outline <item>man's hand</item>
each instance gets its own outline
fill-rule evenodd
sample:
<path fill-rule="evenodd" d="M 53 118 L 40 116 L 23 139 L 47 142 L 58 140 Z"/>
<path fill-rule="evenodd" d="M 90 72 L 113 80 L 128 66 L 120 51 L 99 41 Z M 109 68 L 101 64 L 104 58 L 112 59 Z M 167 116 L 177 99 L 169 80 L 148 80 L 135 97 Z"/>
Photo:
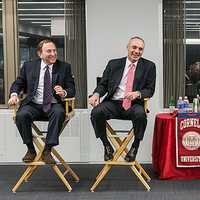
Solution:
<path fill-rule="evenodd" d="M 61 96 L 59 97 L 64 97 L 65 96 L 65 92 L 61 86 L 60 85 L 56 85 L 54 88 L 55 91 L 57 95 Z"/>
<path fill-rule="evenodd" d="M 13 97 L 12 95 L 8 101 L 8 105 L 10 106 L 17 105 L 19 103 L 19 99 L 17 95 L 13 95 Z"/>
<path fill-rule="evenodd" d="M 136 91 L 132 92 L 129 92 L 123 97 L 130 100 L 131 100 L 131 101 L 136 99 L 136 98 L 140 97 L 140 92 Z"/>
<path fill-rule="evenodd" d="M 94 95 L 90 97 L 89 100 L 89 104 L 93 106 L 94 107 L 98 105 L 100 101 L 100 99 L 99 95 Z"/>

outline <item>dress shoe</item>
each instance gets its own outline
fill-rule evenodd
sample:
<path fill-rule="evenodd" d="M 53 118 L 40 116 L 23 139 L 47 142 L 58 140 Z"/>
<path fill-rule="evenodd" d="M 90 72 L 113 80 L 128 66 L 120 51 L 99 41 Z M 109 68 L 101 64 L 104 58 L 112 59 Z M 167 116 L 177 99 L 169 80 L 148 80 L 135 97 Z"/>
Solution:
<path fill-rule="evenodd" d="M 137 154 L 138 148 L 132 147 L 131 147 L 129 151 L 125 157 L 125 160 L 128 162 L 136 161 L 135 160 Z"/>
<path fill-rule="evenodd" d="M 111 145 L 106 145 L 104 148 L 104 160 L 107 161 L 113 159 L 113 155 L 114 151 Z"/>
<path fill-rule="evenodd" d="M 36 154 L 37 153 L 33 153 L 28 150 L 25 155 L 22 159 L 23 162 L 28 163 L 33 162 L 34 158 L 35 160 Z"/>
<path fill-rule="evenodd" d="M 56 164 L 56 162 L 52 156 L 51 153 L 51 151 L 50 151 L 44 150 L 46 151 L 43 151 L 41 156 L 42 160 L 43 161 L 47 164 Z"/>

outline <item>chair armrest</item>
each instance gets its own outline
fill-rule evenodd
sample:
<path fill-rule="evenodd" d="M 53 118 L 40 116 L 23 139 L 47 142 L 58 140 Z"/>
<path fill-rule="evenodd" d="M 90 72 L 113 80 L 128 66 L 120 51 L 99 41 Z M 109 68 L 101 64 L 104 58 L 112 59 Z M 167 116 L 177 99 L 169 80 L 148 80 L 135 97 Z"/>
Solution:
<path fill-rule="evenodd" d="M 17 109 L 17 105 L 14 105 L 13 108 L 13 112 L 12 117 L 14 122 L 16 122 L 16 115 Z"/>
<path fill-rule="evenodd" d="M 16 114 L 19 107 L 20 103 L 17 104 L 10 107 L 13 109 L 12 117 L 15 124 L 16 121 Z"/>
<path fill-rule="evenodd" d="M 20 105 L 22 100 L 26 97 L 26 96 L 25 92 L 24 94 L 22 90 L 18 96 L 18 100 L 19 99 L 18 103 L 15 105 L 10 106 L 11 109 L 12 107 L 13 111 L 12 117 L 15 123 L 16 120 L 16 114 L 18 109 Z"/>
<path fill-rule="evenodd" d="M 74 112 L 74 110 L 75 98 L 65 98 L 65 108 L 66 116 L 70 115 L 69 114 Z"/>
<path fill-rule="evenodd" d="M 148 106 L 148 102 L 149 98 L 144 98 L 144 109 L 146 113 L 149 113 Z"/>
<path fill-rule="evenodd" d="M 67 117 L 73 113 L 74 113 L 75 98 L 66 98 L 64 99 L 65 103 L 65 107 L 66 117 Z M 13 110 L 13 111 L 12 117 L 15 123 L 16 120 L 16 115 L 18 108 L 20 104 L 20 102 L 17 104 L 12 106 Z"/>

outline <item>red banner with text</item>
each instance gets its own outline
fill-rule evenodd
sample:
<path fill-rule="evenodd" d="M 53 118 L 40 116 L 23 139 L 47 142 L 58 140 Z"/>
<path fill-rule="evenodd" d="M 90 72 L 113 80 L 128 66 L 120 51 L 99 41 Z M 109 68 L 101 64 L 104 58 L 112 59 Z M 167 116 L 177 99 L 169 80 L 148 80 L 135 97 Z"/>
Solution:
<path fill-rule="evenodd" d="M 190 115 L 177 117 L 176 120 L 176 161 L 177 167 L 200 167 L 200 117 L 193 117 L 190 113 Z"/>

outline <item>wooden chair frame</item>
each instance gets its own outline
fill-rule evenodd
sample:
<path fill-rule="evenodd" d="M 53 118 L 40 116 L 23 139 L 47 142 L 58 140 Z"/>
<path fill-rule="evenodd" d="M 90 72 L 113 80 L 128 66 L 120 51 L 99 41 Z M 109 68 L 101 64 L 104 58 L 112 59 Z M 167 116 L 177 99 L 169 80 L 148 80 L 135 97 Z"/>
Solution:
<path fill-rule="evenodd" d="M 120 165 L 129 166 L 131 170 L 138 178 L 144 186 L 147 191 L 149 191 L 150 187 L 148 183 L 151 179 L 142 166 L 136 160 L 132 162 L 122 161 L 118 159 L 121 157 L 124 159 L 125 156 L 128 152 L 127 146 L 131 140 L 133 137 L 134 139 L 134 134 L 133 129 L 132 129 L 128 131 L 120 130 L 122 131 L 114 131 L 113 129 L 107 121 L 106 124 L 106 129 L 107 135 L 116 150 L 114 153 L 113 159 L 110 161 L 105 161 L 104 167 L 102 169 L 99 174 L 98 174 L 94 183 L 90 189 L 91 192 L 95 192 L 94 191 L 98 185 L 103 179 L 109 171 L 113 165 Z M 120 132 L 125 132 L 128 134 L 123 134 L 123 139 L 121 139 L 120 135 L 116 134 Z M 148 112 L 147 107 L 147 99 L 145 99 L 145 103 L 144 108 L 145 108 L 145 112 Z"/>
<path fill-rule="evenodd" d="M 42 165 L 45 165 L 41 158 L 42 152 L 44 148 L 45 143 L 45 139 L 44 134 L 47 131 L 41 131 L 34 122 L 33 124 L 32 122 L 33 136 L 33 142 L 37 148 L 38 149 L 38 153 L 33 162 L 26 164 L 27 166 L 26 170 L 24 172 L 18 180 L 14 187 L 12 188 L 12 192 L 16 193 L 15 192 L 24 181 L 26 182 L 37 168 Z M 76 182 L 80 182 L 78 181 L 80 180 L 78 176 L 72 169 L 69 165 L 58 152 L 55 148 L 52 148 L 52 155 L 57 158 L 57 160 L 61 163 L 57 163 L 53 165 L 50 165 L 54 171 L 64 184 L 69 193 L 73 190 L 69 183 L 65 177 L 68 174 L 70 174 Z M 74 115 L 74 98 L 67 98 L 66 100 L 65 98 L 66 104 L 65 103 L 66 115 L 65 120 L 64 122 L 60 133 L 60 135 L 69 121 Z M 16 112 L 16 106 L 14 109 L 14 113 L 13 118 L 15 122 Z M 60 169 L 59 165 L 63 166 L 65 170 L 63 173 Z M 69 110 L 69 108 L 70 107 L 73 109 Z"/>

